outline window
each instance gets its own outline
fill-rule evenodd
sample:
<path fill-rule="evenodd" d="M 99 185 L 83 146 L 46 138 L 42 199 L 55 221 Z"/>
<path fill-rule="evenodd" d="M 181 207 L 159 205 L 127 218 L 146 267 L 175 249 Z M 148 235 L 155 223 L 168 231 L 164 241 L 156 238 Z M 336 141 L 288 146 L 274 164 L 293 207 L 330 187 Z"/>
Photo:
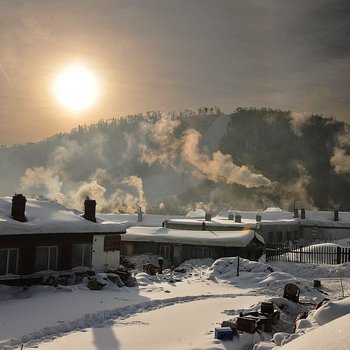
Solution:
<path fill-rule="evenodd" d="M 210 249 L 207 247 L 206 247 L 197 246 L 193 247 L 192 255 L 194 259 L 209 258 L 210 256 Z"/>
<path fill-rule="evenodd" d="M 282 231 L 278 231 L 277 234 L 277 242 L 280 243 L 281 243 L 283 239 L 283 235 Z"/>
<path fill-rule="evenodd" d="M 72 259 L 72 267 L 76 267 L 80 266 L 91 267 L 92 244 L 73 244 Z"/>
<path fill-rule="evenodd" d="M 291 231 L 288 230 L 286 233 L 286 239 L 288 242 L 291 241 Z"/>
<path fill-rule="evenodd" d="M 11 249 L 0 249 L 0 275 L 15 274 L 17 274 L 18 264 L 18 249 L 14 248 L 9 248 Z"/>
<path fill-rule="evenodd" d="M 273 243 L 274 241 L 273 232 L 269 231 L 271 232 L 268 232 L 268 239 L 267 237 L 268 243 Z"/>
<path fill-rule="evenodd" d="M 298 238 L 298 231 L 294 231 L 294 240 L 298 240 L 299 236 Z"/>
<path fill-rule="evenodd" d="M 40 246 L 42 247 L 37 247 L 36 262 L 36 271 L 51 270 L 55 270 L 57 269 L 57 265 L 58 247 L 56 246 Z"/>
<path fill-rule="evenodd" d="M 165 259 L 168 260 L 170 260 L 170 246 L 168 245 L 160 245 L 159 251 L 159 255 Z"/>

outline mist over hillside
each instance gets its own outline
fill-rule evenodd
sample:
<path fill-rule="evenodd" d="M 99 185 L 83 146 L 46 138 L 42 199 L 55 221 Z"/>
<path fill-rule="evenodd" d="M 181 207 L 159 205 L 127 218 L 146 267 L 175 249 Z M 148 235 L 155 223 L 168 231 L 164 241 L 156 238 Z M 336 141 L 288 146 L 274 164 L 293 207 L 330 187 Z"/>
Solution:
<path fill-rule="evenodd" d="M 224 207 L 239 209 L 261 209 L 272 206 L 290 209 L 294 206 L 310 208 L 350 210 L 348 195 L 350 191 L 350 127 L 346 123 L 322 116 L 261 108 L 239 108 L 230 115 L 224 115 L 216 108 L 201 108 L 198 112 L 190 111 L 171 113 L 154 112 L 103 121 L 91 126 L 79 126 L 70 133 L 56 135 L 39 143 L 19 145 L 0 148 L 1 195 L 11 195 L 15 192 L 21 192 L 29 196 L 38 196 L 57 201 L 69 207 L 80 209 L 86 196 L 96 199 L 99 211 L 124 212 L 134 212 L 139 205 L 147 212 L 177 213 L 200 207 L 214 212 Z"/>

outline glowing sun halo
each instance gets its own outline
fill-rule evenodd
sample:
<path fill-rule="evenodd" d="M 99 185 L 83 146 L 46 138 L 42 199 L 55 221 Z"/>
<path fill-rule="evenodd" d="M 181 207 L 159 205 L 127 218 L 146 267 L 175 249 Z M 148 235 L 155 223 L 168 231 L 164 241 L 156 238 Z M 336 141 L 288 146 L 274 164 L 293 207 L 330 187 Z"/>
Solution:
<path fill-rule="evenodd" d="M 71 111 L 78 112 L 86 109 L 92 106 L 97 100 L 99 89 L 98 83 L 94 75 L 86 68 L 80 65 L 72 65 L 67 67 L 56 76 L 53 85 L 53 93 L 58 102 Z"/>

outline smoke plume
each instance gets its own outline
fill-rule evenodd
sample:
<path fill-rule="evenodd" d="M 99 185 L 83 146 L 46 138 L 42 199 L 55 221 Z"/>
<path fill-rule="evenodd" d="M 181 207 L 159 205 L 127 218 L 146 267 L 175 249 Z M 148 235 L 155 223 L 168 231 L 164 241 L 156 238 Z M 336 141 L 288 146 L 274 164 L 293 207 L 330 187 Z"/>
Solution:
<path fill-rule="evenodd" d="M 130 176 L 123 179 L 122 183 L 133 187 L 136 189 L 138 196 L 138 205 L 141 206 L 142 210 L 145 211 L 146 211 L 147 207 L 147 203 L 145 197 L 143 188 L 143 184 L 142 179 L 137 176 Z"/>
<path fill-rule="evenodd" d="M 51 153 L 48 158 L 48 162 L 47 166 L 34 167 L 26 169 L 24 174 L 21 178 L 20 188 L 22 192 L 31 194 L 36 193 L 50 200 L 55 201 L 68 207 L 73 208 L 81 209 L 87 196 L 97 201 L 97 211 L 104 212 L 135 212 L 140 204 L 145 212 L 147 206 L 147 202 L 144 195 L 142 178 L 135 176 L 130 176 L 125 178 L 118 182 L 106 169 L 98 168 L 89 175 L 89 173 L 85 174 L 86 180 L 81 181 L 77 179 L 73 171 L 79 169 L 75 173 L 79 173 L 81 168 L 88 170 L 92 165 L 91 158 L 95 157 L 104 164 L 105 160 L 103 146 L 106 140 L 104 136 L 97 134 L 86 143 L 81 146 L 75 141 L 63 139 L 61 143 Z M 74 167 L 75 164 L 79 164 L 79 167 Z"/>
<path fill-rule="evenodd" d="M 266 198 L 271 198 L 271 196 L 277 196 L 278 200 L 278 205 L 282 207 L 283 208 L 287 208 L 291 207 L 291 202 L 294 201 L 296 205 L 308 208 L 312 208 L 317 209 L 312 198 L 309 194 L 307 189 L 310 184 L 312 179 L 310 175 L 306 169 L 300 164 L 295 164 L 299 174 L 298 178 L 294 181 L 285 184 L 279 183 L 274 183 L 271 189 L 270 193 L 266 193 Z M 277 205 L 277 204 L 273 199 L 270 205 Z"/>
<path fill-rule="evenodd" d="M 149 147 L 149 145 L 143 144 L 140 145 L 141 153 L 140 161 L 146 163 L 151 166 L 158 161 L 163 167 L 169 166 L 175 169 L 176 168 L 174 164 L 177 157 L 180 145 L 180 141 L 174 137 L 175 130 L 181 125 L 180 120 L 173 119 L 169 116 L 162 114 L 159 120 L 154 123 L 143 123 L 142 128 L 144 134 L 146 133 L 150 135 L 150 145 L 155 144 L 155 147 Z"/>
<path fill-rule="evenodd" d="M 49 200 L 55 201 L 61 204 L 65 203 L 64 202 L 64 194 L 61 192 L 63 184 L 55 170 L 51 168 L 39 167 L 34 168 L 30 168 L 26 169 L 25 174 L 21 177 L 21 181 L 20 188 L 24 191 L 31 189 L 42 191 L 45 191 L 45 194 Z"/>
<path fill-rule="evenodd" d="M 310 113 L 302 112 L 291 112 L 290 117 L 290 124 L 292 129 L 296 136 L 302 137 L 302 128 L 305 123 L 310 119 L 312 115 Z"/>
<path fill-rule="evenodd" d="M 182 155 L 184 160 L 194 167 L 193 175 L 198 178 L 211 180 L 216 183 L 221 182 L 229 184 L 237 183 L 248 188 L 254 187 L 267 186 L 271 185 L 271 181 L 262 175 L 252 173 L 246 165 L 239 166 L 234 163 L 230 155 L 223 154 L 219 151 L 217 151 L 210 156 L 204 153 L 199 153 L 199 143 L 201 136 L 199 132 L 193 129 L 189 129 L 184 133 L 183 140 L 183 144 Z"/>
<path fill-rule="evenodd" d="M 330 160 L 331 164 L 334 169 L 335 172 L 339 174 L 344 173 L 350 173 L 350 156 L 345 149 L 339 148 L 335 148 L 332 156 Z"/>

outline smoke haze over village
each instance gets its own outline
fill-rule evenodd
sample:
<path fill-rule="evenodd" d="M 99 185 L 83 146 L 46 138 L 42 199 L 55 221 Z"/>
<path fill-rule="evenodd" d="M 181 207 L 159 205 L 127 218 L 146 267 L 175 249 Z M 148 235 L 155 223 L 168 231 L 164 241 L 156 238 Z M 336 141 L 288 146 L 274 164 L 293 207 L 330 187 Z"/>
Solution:
<path fill-rule="evenodd" d="M 349 164 L 349 83 L 349 4 L 344 1 L 297 1 L 291 4 L 274 0 L 261 1 L 213 1 L 209 0 L 181 1 L 154 0 L 144 1 L 62 1 L 58 2 L 40 0 L 11 2 L 0 0 L 0 114 L 1 120 L 0 145 L 39 143 L 1 149 L 1 192 L 7 195 L 20 190 L 28 195 L 42 196 L 74 208 L 80 208 L 87 194 L 97 200 L 99 211 L 134 211 L 140 206 L 147 210 L 184 210 L 199 205 L 215 210 L 222 206 L 262 209 L 272 205 L 291 208 L 293 203 L 313 208 L 348 207 L 341 188 L 348 188 Z"/>
<path fill-rule="evenodd" d="M 37 144 L 22 145 L 0 149 L 1 161 L 0 167 L 4 176 L 0 180 L 4 195 L 15 192 L 20 192 L 30 196 L 46 198 L 80 210 L 86 195 L 97 200 L 97 210 L 105 212 L 135 212 L 140 207 L 147 212 L 186 212 L 197 207 L 212 211 L 218 211 L 224 207 L 259 210 L 273 206 L 291 210 L 294 206 L 311 208 L 334 209 L 347 209 L 348 203 L 345 189 L 349 187 L 349 171 L 347 159 L 349 148 L 348 136 L 349 124 L 320 116 L 268 109 L 240 108 L 232 114 L 187 111 L 176 114 L 156 112 L 103 121 L 95 125 L 75 128 L 71 133 L 57 135 Z"/>

